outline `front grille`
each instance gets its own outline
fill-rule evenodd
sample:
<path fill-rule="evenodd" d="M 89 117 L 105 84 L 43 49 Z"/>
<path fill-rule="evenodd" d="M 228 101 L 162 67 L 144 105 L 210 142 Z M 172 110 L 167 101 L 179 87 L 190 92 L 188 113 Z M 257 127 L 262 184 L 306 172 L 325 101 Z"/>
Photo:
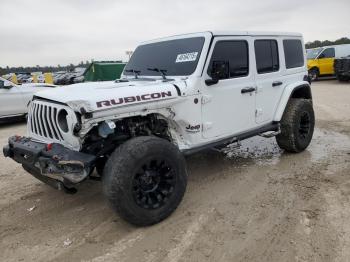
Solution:
<path fill-rule="evenodd" d="M 53 141 L 60 142 L 64 140 L 61 132 L 58 126 L 57 117 L 58 111 L 60 110 L 59 105 L 51 104 L 40 101 L 33 101 L 30 106 L 28 118 L 28 123 L 31 133 L 43 138 L 52 139 Z"/>
<path fill-rule="evenodd" d="M 28 118 L 27 131 L 29 136 L 35 140 L 47 143 L 59 143 L 65 146 L 74 150 L 79 150 L 81 146 L 81 142 L 78 136 L 73 135 L 73 131 L 74 127 L 78 121 L 77 117 L 74 111 L 69 107 L 65 105 L 61 104 L 37 99 L 32 101 L 29 108 L 28 113 Z M 64 126 L 59 124 L 66 120 L 68 121 L 64 123 Z M 64 114 L 59 113 L 64 110 Z"/>

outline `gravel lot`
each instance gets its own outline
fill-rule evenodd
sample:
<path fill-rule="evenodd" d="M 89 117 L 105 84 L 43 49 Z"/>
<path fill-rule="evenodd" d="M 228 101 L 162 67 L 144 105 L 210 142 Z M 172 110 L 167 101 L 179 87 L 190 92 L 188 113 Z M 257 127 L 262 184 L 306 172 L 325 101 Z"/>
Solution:
<path fill-rule="evenodd" d="M 317 122 L 313 141 L 307 151 L 299 154 L 287 154 L 279 149 L 274 139 L 253 138 L 242 143 L 242 147 L 226 155 L 214 152 L 201 153 L 188 157 L 189 183 L 183 202 L 171 217 L 159 224 L 146 228 L 136 228 L 126 223 L 113 213 L 102 196 L 101 182 L 87 181 L 76 195 L 68 195 L 53 189 L 28 175 L 13 161 L 0 156 L 0 261 L 209 261 L 349 261 L 350 255 L 350 83 L 339 83 L 335 80 L 324 80 L 312 84 Z M 8 136 L 15 134 L 25 134 L 25 123 L 13 123 L 0 125 L 0 146 L 6 144 Z"/>

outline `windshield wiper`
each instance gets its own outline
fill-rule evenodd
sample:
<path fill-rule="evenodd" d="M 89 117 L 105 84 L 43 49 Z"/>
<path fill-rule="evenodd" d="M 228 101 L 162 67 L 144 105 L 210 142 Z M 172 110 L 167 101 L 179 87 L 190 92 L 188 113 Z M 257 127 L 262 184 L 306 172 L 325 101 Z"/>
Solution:
<path fill-rule="evenodd" d="M 147 70 L 156 72 L 160 73 L 164 81 L 165 80 L 171 80 L 166 78 L 166 74 L 167 70 L 163 69 L 155 68 L 147 68 Z"/>
<path fill-rule="evenodd" d="M 128 69 L 129 70 L 125 70 L 125 72 L 132 73 L 134 74 L 135 79 L 138 79 L 138 77 L 141 72 L 140 70 Z"/>

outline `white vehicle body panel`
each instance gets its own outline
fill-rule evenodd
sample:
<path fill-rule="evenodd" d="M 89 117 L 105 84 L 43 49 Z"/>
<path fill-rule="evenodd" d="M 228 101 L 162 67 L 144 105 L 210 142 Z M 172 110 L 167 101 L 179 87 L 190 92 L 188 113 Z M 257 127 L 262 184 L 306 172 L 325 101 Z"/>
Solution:
<path fill-rule="evenodd" d="M 276 118 L 276 113 L 277 109 L 281 104 L 281 98 L 288 100 L 293 90 L 292 89 L 288 95 L 286 92 L 287 87 L 294 83 L 299 83 L 301 79 L 305 76 L 305 72 L 307 72 L 307 64 L 305 61 L 303 67 L 287 69 L 286 66 L 284 57 L 285 57 L 283 46 L 283 39 L 300 39 L 293 36 L 288 36 L 284 37 L 270 37 L 267 39 L 272 39 L 278 41 L 279 61 L 280 66 L 278 71 L 269 73 L 261 74 L 256 73 L 257 92 L 256 109 L 256 123 L 267 123 L 273 121 L 280 121 L 282 116 L 279 113 L 280 118 Z M 306 51 L 303 44 L 303 48 L 304 58 L 306 55 Z M 266 39 L 266 37 L 257 37 L 254 39 Z M 277 82 L 283 83 L 280 85 L 272 85 Z M 303 82 L 302 85 L 308 84 L 307 82 Z"/>
<path fill-rule="evenodd" d="M 350 44 L 342 44 L 340 45 L 325 46 L 321 47 L 320 48 L 321 51 L 320 51 L 315 59 L 319 59 L 318 58 L 323 52 L 325 50 L 328 48 L 334 48 L 335 53 L 335 57 L 333 58 L 340 58 L 350 56 Z M 311 49 L 307 49 L 310 50 L 315 49 L 317 48 L 313 48 Z"/>
<path fill-rule="evenodd" d="M 256 85 L 254 77 L 255 61 L 253 56 L 249 56 L 249 64 L 250 70 L 247 76 L 222 80 L 219 81 L 218 84 L 211 86 L 207 86 L 204 81 L 210 77 L 207 73 L 210 61 L 208 60 L 204 70 L 205 77 L 201 79 L 201 86 L 203 94 L 210 101 L 202 103 L 203 137 L 210 138 L 222 136 L 226 136 L 233 133 L 239 133 L 251 129 L 255 127 L 255 92 L 244 94 L 241 93 L 241 89 L 249 87 L 255 87 Z M 212 48 L 209 53 L 210 58 L 216 43 L 220 41 L 226 41 L 230 40 L 237 41 L 241 40 L 248 42 L 249 50 L 251 54 L 253 50 L 251 37 L 243 35 L 244 36 L 222 36 L 216 37 L 212 45 Z M 221 117 L 217 117 L 219 113 Z"/>
<path fill-rule="evenodd" d="M 19 87 L 17 86 L 13 86 L 12 88 L 8 89 L 0 89 L 0 117 L 13 116 L 24 114 L 26 111 L 26 106 L 24 97 Z M 27 102 L 31 101 L 30 100 L 29 98 Z"/>
<path fill-rule="evenodd" d="M 7 89 L 3 88 L 0 89 L 0 118 L 2 118 L 22 115 L 27 114 L 28 110 L 27 106 L 30 101 L 35 93 L 44 90 L 54 87 L 53 85 L 33 84 L 27 84 L 17 85 L 13 83 L 2 78 L 0 78 L 2 80 L 11 87 Z"/>
<path fill-rule="evenodd" d="M 335 50 L 335 58 L 340 58 L 350 56 L 350 44 L 346 44 L 342 45 L 338 45 L 334 46 Z"/>
<path fill-rule="evenodd" d="M 173 98 L 177 96 L 177 91 L 173 84 L 165 83 L 160 81 L 124 82 L 105 81 L 103 82 L 90 82 L 63 86 L 54 90 L 48 90 L 37 94 L 37 96 L 46 98 L 47 99 L 63 103 L 68 104 L 78 111 L 84 105 L 87 112 L 91 112 L 109 109 L 116 107 L 129 106 L 133 104 L 146 103 L 150 101 L 155 101 L 162 98 L 155 98 L 149 99 L 151 94 L 162 92 L 171 92 L 171 96 L 165 96 L 168 98 Z M 119 101 L 119 99 L 127 98 L 134 94 L 138 94 L 139 96 L 146 95 L 145 100 L 130 99 L 126 101 Z M 84 96 L 86 98 L 82 101 L 82 94 L 89 94 Z M 115 100 L 112 103 L 111 100 Z"/>
<path fill-rule="evenodd" d="M 288 85 L 284 88 L 283 93 L 276 109 L 273 119 L 273 121 L 279 122 L 282 118 L 283 114 L 288 102 L 291 95 L 296 88 L 303 86 L 308 86 L 309 84 L 308 82 L 304 81 L 297 81 Z"/>

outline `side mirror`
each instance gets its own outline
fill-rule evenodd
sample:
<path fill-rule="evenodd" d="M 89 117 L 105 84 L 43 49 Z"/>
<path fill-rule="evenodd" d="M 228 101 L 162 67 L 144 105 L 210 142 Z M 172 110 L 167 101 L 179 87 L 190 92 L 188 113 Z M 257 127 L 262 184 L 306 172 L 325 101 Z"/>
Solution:
<path fill-rule="evenodd" d="M 3 80 L 0 80 L 0 89 L 4 88 L 5 84 Z"/>
<path fill-rule="evenodd" d="M 318 58 L 319 59 L 321 59 L 325 58 L 325 54 L 323 53 L 319 55 Z"/>
<path fill-rule="evenodd" d="M 208 86 L 216 84 L 220 80 L 229 78 L 229 61 L 213 61 L 212 64 L 210 74 L 210 76 L 213 78 L 205 80 L 205 82 Z"/>

